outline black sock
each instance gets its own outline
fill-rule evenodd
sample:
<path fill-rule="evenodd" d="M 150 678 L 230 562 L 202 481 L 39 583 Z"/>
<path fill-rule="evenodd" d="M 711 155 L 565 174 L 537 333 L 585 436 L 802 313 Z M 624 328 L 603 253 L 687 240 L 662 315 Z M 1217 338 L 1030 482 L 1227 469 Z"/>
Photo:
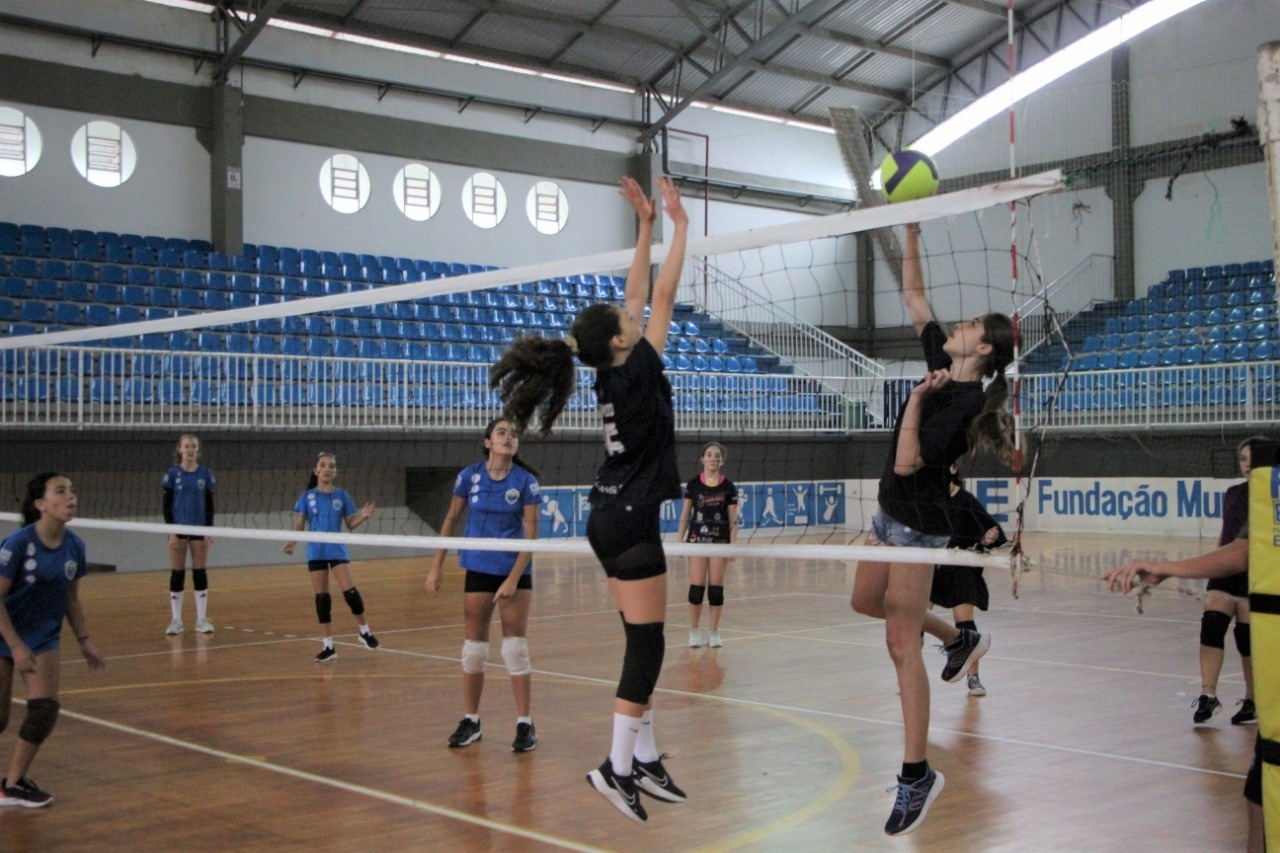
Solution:
<path fill-rule="evenodd" d="M 901 775 L 902 781 L 911 782 L 916 781 L 925 777 L 928 772 L 928 762 L 926 760 L 918 762 L 903 762 Z"/>
<path fill-rule="evenodd" d="M 963 621 L 959 621 L 955 623 L 955 627 L 962 630 L 966 629 L 971 630 L 976 632 L 977 630 L 976 622 L 972 620 L 965 620 Z"/>

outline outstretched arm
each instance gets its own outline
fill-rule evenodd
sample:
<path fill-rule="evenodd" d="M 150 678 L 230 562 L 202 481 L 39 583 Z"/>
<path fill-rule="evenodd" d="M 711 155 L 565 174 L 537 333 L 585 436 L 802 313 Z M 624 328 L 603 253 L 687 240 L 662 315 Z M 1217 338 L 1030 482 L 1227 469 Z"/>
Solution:
<path fill-rule="evenodd" d="M 664 350 L 669 331 L 675 298 L 684 265 L 689 217 L 683 207 L 679 190 L 669 178 L 662 177 L 658 183 L 663 199 L 665 211 L 674 223 L 674 231 L 667 254 L 653 288 L 649 320 L 644 336 L 659 354 Z"/>
<path fill-rule="evenodd" d="M 653 226 L 656 216 L 656 204 L 645 195 L 638 182 L 628 176 L 620 180 L 619 191 L 632 205 L 636 212 L 638 220 L 638 229 L 635 253 L 628 273 L 625 292 L 625 312 L 638 324 L 643 325 L 643 309 L 648 300 L 650 260 Z"/>
<path fill-rule="evenodd" d="M 1226 577 L 1248 570 L 1248 543 L 1246 539 L 1239 539 L 1206 554 L 1174 561 L 1132 560 L 1102 576 L 1110 590 L 1128 593 L 1135 584 L 1157 584 L 1168 577 L 1191 578 L 1215 578 Z"/>
<path fill-rule="evenodd" d="M 919 224 L 907 224 L 903 255 L 902 278 L 902 295 L 905 307 L 914 325 L 917 336 L 921 334 L 925 325 L 935 318 L 926 294 L 919 249 L 920 233 Z"/>

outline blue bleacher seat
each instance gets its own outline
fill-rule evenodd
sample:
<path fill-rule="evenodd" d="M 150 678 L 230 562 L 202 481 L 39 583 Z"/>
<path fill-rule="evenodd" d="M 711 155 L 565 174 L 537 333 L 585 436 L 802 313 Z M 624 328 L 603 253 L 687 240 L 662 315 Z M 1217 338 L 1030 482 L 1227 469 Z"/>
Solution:
<path fill-rule="evenodd" d="M 54 307 L 53 322 L 64 325 L 81 325 L 84 321 L 83 306 L 79 304 L 68 302 L 59 302 Z"/>
<path fill-rule="evenodd" d="M 150 288 L 147 294 L 151 305 L 155 307 L 169 308 L 173 308 L 177 306 L 177 292 L 173 289 L 159 286 Z"/>
<path fill-rule="evenodd" d="M 331 349 L 330 340 L 325 337 L 309 337 L 306 342 L 306 355 L 314 357 L 328 357 L 331 353 Z"/>
<path fill-rule="evenodd" d="M 1276 344 L 1268 339 L 1254 343 L 1252 346 L 1250 356 L 1251 360 L 1260 361 L 1267 361 L 1272 360 L 1275 354 L 1275 350 Z"/>
<path fill-rule="evenodd" d="M 1204 362 L 1208 364 L 1220 363 L 1226 360 L 1227 354 L 1227 350 L 1225 344 L 1217 343 L 1208 347 L 1205 351 Z"/>
<path fill-rule="evenodd" d="M 333 341 L 333 354 L 335 357 L 348 358 L 352 358 L 356 356 L 356 345 L 354 341 L 348 338 L 338 338 Z"/>
<path fill-rule="evenodd" d="M 23 278 L 12 276 L 0 280 L 0 296 L 11 298 L 26 298 L 29 294 L 29 286 L 27 280 Z"/>
<path fill-rule="evenodd" d="M 61 289 L 58 282 L 48 279 L 38 279 L 32 282 L 32 298 L 47 301 L 57 301 L 61 299 Z"/>
<path fill-rule="evenodd" d="M 28 300 L 21 304 L 19 315 L 21 320 L 26 323 L 41 325 L 47 324 L 50 320 L 50 314 L 48 304 L 42 301 Z"/>

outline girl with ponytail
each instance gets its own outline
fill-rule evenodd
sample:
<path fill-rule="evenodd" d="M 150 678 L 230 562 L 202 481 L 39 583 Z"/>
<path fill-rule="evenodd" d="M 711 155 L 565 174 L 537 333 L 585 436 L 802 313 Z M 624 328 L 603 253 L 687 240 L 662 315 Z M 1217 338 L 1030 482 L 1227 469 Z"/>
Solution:
<path fill-rule="evenodd" d="M 603 422 L 606 455 L 591 493 L 587 537 L 607 576 L 614 603 L 622 617 L 626 640 L 622 673 L 615 697 L 612 748 L 604 763 L 586 775 L 588 783 L 629 819 L 640 822 L 648 818 L 637 792 L 671 803 L 687 799 L 665 770 L 653 736 L 651 698 L 663 662 L 667 583 L 659 520 L 661 502 L 681 495 L 676 467 L 672 394 L 660 356 L 665 346 L 685 251 L 688 220 L 675 185 L 664 177 L 658 183 L 667 215 L 675 225 L 668 253 L 649 296 L 650 244 L 658 207 L 631 178 L 624 178 L 619 189 L 638 214 L 639 224 L 636 249 L 626 282 L 625 303 L 595 304 L 580 313 L 565 341 L 526 337 L 516 341 L 491 370 L 491 383 L 504 403 L 504 416 L 520 430 L 534 422 L 542 436 L 548 435 L 575 388 L 573 355 L 597 371 L 594 388 Z M 651 301 L 647 327 L 643 309 Z"/>
<path fill-rule="evenodd" d="M 1012 457 L 1012 419 L 1004 409 L 1009 390 L 1003 373 L 1013 358 L 1013 325 L 1007 316 L 990 313 L 953 324 L 948 334 L 935 319 L 926 294 L 919 250 L 919 225 L 908 225 L 903 255 L 902 296 L 926 355 L 927 371 L 899 412 L 888 460 L 879 484 L 878 509 L 867 544 L 903 547 L 944 548 L 954 532 L 948 510 L 952 464 L 968 451 L 992 452 L 1008 462 Z M 854 611 L 886 621 L 886 643 L 896 670 L 904 722 L 904 757 L 895 802 L 885 830 L 888 835 L 904 834 L 917 828 L 944 784 L 943 776 L 930 768 L 926 756 L 929 715 L 929 686 L 922 657 L 921 634 L 925 631 L 942 640 L 947 660 L 941 676 L 947 683 L 961 680 L 990 646 L 990 636 L 968 628 L 957 629 L 928 611 L 933 566 L 894 563 L 888 553 L 883 561 L 860 561 L 850 602 Z M 982 379 L 995 377 L 984 393 Z"/>

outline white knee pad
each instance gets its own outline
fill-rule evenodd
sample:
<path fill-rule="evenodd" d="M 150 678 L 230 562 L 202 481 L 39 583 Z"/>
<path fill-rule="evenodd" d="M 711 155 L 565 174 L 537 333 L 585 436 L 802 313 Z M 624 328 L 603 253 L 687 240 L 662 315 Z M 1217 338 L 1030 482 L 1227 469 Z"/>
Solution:
<path fill-rule="evenodd" d="M 481 674 L 485 672 L 489 653 L 489 642 L 465 640 L 462 651 L 462 668 L 465 674 Z"/>
<path fill-rule="evenodd" d="M 503 641 L 501 651 L 503 659 L 508 670 L 509 675 L 516 676 L 531 674 L 532 670 L 527 644 L 527 639 L 523 637 L 506 637 Z"/>

